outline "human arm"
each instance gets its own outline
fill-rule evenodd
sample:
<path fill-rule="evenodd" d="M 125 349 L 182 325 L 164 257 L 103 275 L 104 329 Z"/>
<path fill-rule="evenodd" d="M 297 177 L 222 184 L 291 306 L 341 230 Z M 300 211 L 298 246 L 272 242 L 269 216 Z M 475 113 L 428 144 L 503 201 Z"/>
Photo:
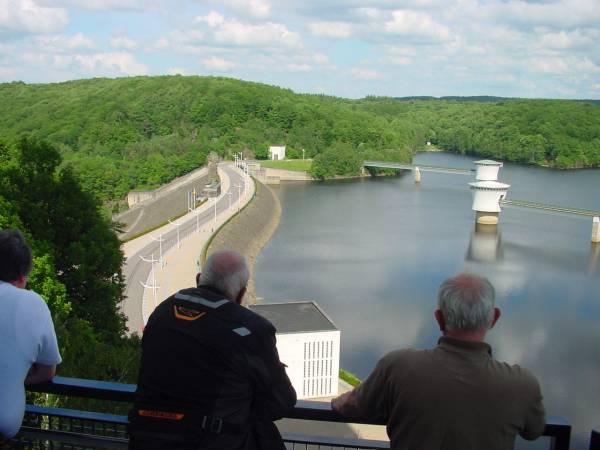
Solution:
<path fill-rule="evenodd" d="M 32 384 L 41 383 L 52 379 L 56 373 L 56 365 L 46 365 L 42 364 L 34 363 L 31 367 L 24 381 L 25 385 Z"/>
<path fill-rule="evenodd" d="M 525 414 L 524 426 L 519 433 L 521 437 L 527 440 L 534 440 L 543 434 L 546 422 L 545 411 L 543 403 L 543 398 L 539 384 L 533 375 L 529 375 L 530 379 L 529 395 L 532 397 Z"/>
<path fill-rule="evenodd" d="M 350 391 L 346 392 L 331 400 L 331 405 L 333 410 L 346 417 L 360 417 L 361 415 L 358 406 L 356 394 L 355 389 Z"/>
<path fill-rule="evenodd" d="M 51 315 L 46 304 L 40 297 L 36 314 L 37 317 L 33 317 L 36 326 L 34 330 L 37 334 L 37 352 L 34 357 L 34 360 L 24 381 L 25 384 L 32 384 L 47 381 L 54 377 L 56 373 L 56 365 L 62 361 L 59 350 L 55 331 Z"/>
<path fill-rule="evenodd" d="M 388 370 L 390 358 L 388 354 L 379 361 L 373 371 L 365 381 L 351 391 L 345 393 L 332 400 L 331 404 L 333 409 L 344 416 L 350 418 L 374 418 L 383 420 L 387 420 L 388 414 L 388 406 L 386 400 L 386 392 L 388 384 Z"/>
<path fill-rule="evenodd" d="M 284 364 L 280 361 L 276 345 L 275 333 L 273 328 L 272 332 L 266 333 L 258 339 L 257 351 L 247 356 L 252 373 L 253 383 L 255 387 L 253 406 L 254 412 L 263 417 L 268 417 L 272 420 L 278 420 L 287 414 L 296 403 L 296 393 L 287 375 Z"/>

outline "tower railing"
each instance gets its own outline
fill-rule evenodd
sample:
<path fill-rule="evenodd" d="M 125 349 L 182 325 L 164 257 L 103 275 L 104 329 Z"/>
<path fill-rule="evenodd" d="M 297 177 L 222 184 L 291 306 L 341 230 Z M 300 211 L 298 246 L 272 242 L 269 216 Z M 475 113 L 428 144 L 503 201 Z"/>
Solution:
<path fill-rule="evenodd" d="M 128 439 L 127 432 L 128 421 L 126 415 L 112 414 L 33 405 L 27 405 L 24 423 L 16 439 L 27 448 L 127 448 Z M 133 403 L 136 385 L 60 377 L 55 377 L 51 382 L 28 386 L 28 391 L 72 397 L 92 399 L 110 402 Z M 373 440 L 296 434 L 283 434 L 286 445 L 292 449 L 319 448 L 372 449 L 389 449 L 389 442 Z M 286 418 L 313 421 L 348 423 L 348 419 L 333 411 L 329 403 L 313 401 L 299 401 Z M 563 418 L 550 417 L 543 435 L 550 438 L 550 448 L 554 450 L 569 450 L 571 427 Z M 353 419 L 351 423 L 384 425 L 377 421 Z M 598 433 L 595 432 L 596 447 L 589 448 L 597 450 Z M 49 441 L 61 445 L 48 445 Z"/>

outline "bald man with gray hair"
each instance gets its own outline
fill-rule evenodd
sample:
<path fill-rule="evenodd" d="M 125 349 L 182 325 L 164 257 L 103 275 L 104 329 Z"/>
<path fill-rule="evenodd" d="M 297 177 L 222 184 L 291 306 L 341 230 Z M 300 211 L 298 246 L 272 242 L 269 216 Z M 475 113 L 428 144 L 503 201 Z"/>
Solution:
<path fill-rule="evenodd" d="M 386 423 L 392 450 L 504 450 L 513 449 L 517 434 L 530 441 L 544 433 L 545 415 L 539 381 L 525 368 L 493 360 L 491 348 L 485 341 L 486 334 L 500 318 L 500 309 L 495 306 L 495 290 L 487 278 L 465 273 L 445 280 L 438 290 L 438 309 L 433 313 L 442 334 L 435 348 L 427 350 L 402 349 L 391 352 L 382 358 L 367 379 L 355 389 L 334 399 L 331 404 L 335 410 L 350 418 L 378 419 Z"/>
<path fill-rule="evenodd" d="M 241 305 L 249 278 L 249 272 L 244 258 L 234 251 L 219 251 L 211 255 L 196 278 L 197 287 L 182 290 L 162 302 L 151 315 L 145 328 L 142 340 L 142 358 L 135 404 L 130 414 L 130 449 L 150 449 L 257 450 L 261 449 L 286 450 L 281 437 L 273 422 L 286 414 L 296 402 L 296 394 L 279 358 L 276 346 L 275 329 L 269 321 Z"/>

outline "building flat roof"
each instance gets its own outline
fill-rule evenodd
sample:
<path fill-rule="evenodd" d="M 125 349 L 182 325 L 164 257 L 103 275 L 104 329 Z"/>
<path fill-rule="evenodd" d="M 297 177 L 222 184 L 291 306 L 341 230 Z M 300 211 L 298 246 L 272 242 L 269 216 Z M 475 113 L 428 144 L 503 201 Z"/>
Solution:
<path fill-rule="evenodd" d="M 296 333 L 326 331 L 334 331 L 338 329 L 333 323 L 314 301 L 292 301 L 288 302 L 250 305 L 250 309 L 268 320 L 275 326 L 277 333 Z"/>
<path fill-rule="evenodd" d="M 476 161 L 473 163 L 477 165 L 490 166 L 503 166 L 503 164 L 504 163 L 491 160 L 478 160 L 480 161 Z"/>

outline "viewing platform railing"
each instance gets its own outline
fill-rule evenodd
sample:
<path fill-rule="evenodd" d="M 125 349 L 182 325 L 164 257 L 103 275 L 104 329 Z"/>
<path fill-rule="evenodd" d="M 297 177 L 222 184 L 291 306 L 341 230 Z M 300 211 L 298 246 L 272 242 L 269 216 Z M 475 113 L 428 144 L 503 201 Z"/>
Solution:
<path fill-rule="evenodd" d="M 128 422 L 126 415 L 120 415 L 32 405 L 27 405 L 24 423 L 16 438 L 24 448 L 103 448 L 126 449 L 128 442 L 126 426 Z M 28 391 L 99 400 L 132 403 L 136 386 L 131 384 L 124 384 L 71 378 L 55 377 L 52 382 L 28 386 Z M 316 436 L 284 433 L 283 438 L 290 449 L 324 448 L 367 449 L 389 449 L 389 442 L 328 436 Z M 310 401 L 299 401 L 286 418 L 316 421 L 348 423 L 348 420 L 332 410 L 329 403 Z M 550 437 L 550 449 L 555 450 L 569 450 L 572 427 L 561 418 L 549 417 L 543 436 Z M 590 446 L 591 450 L 599 450 L 600 435 L 594 430 Z M 353 420 L 352 423 L 383 425 L 379 422 L 364 420 Z"/>
<path fill-rule="evenodd" d="M 600 450 L 600 428 L 592 430 L 590 439 L 590 443 L 589 450 Z"/>

